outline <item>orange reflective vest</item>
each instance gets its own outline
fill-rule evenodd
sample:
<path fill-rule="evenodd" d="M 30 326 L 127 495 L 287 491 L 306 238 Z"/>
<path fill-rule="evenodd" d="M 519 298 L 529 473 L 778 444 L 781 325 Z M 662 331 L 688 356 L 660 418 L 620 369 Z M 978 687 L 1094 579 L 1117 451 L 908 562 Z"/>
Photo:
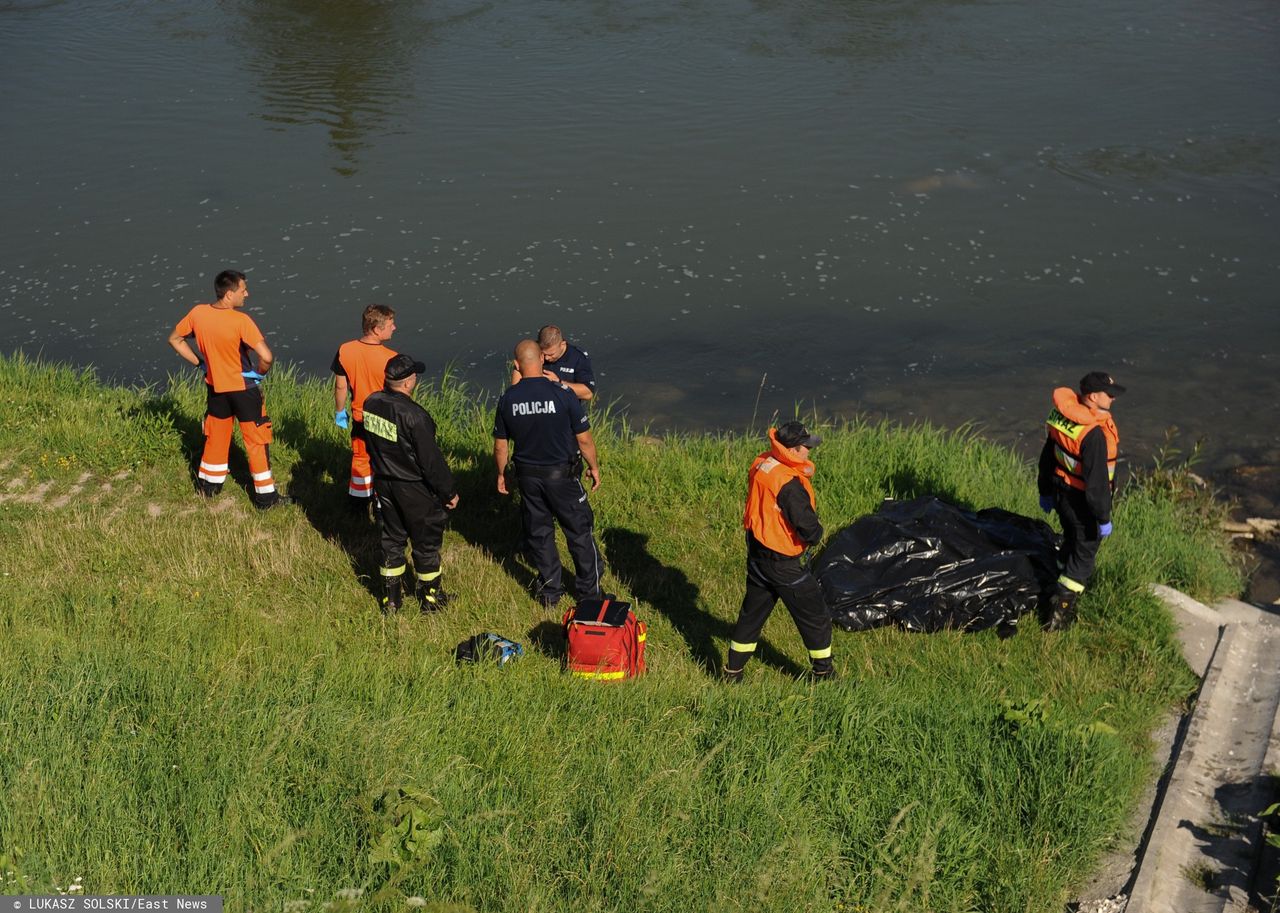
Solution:
<path fill-rule="evenodd" d="M 1086 490 L 1086 482 L 1080 461 L 1081 443 L 1086 435 L 1096 427 L 1102 429 L 1106 441 L 1108 478 L 1113 488 L 1119 441 L 1118 430 L 1109 412 L 1094 410 L 1082 403 L 1074 390 L 1068 387 L 1060 387 L 1053 391 L 1054 406 L 1046 421 L 1048 433 L 1054 444 L 1055 474 L 1069 486 L 1082 491 Z"/>
<path fill-rule="evenodd" d="M 807 492 L 811 506 L 816 510 L 815 496 L 809 478 L 814 473 L 814 464 L 810 461 L 795 462 L 777 440 L 775 429 L 770 429 L 771 450 L 756 457 L 748 473 L 748 490 L 742 525 L 764 546 L 785 556 L 797 556 L 804 552 L 805 546 L 783 515 L 777 499 L 781 488 L 794 479 L 799 479 Z"/>

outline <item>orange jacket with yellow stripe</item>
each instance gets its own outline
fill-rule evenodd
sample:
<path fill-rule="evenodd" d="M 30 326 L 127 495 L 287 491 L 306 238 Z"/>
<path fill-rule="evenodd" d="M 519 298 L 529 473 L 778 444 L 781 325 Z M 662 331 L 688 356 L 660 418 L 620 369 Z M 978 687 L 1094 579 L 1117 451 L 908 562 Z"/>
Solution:
<path fill-rule="evenodd" d="M 797 462 L 777 440 L 775 429 L 770 429 L 771 450 L 757 456 L 748 473 L 748 488 L 743 525 L 757 542 L 772 551 L 787 557 L 799 556 L 808 545 L 816 544 L 822 537 L 822 528 L 817 519 L 815 498 L 810 479 L 814 471 L 814 464 L 807 460 Z"/>
<path fill-rule="evenodd" d="M 1041 460 L 1040 487 L 1042 494 L 1048 494 L 1054 480 L 1072 489 L 1085 493 L 1090 509 L 1101 523 L 1109 520 L 1119 441 L 1118 430 L 1110 413 L 1084 405 L 1074 389 L 1061 387 L 1053 391 L 1053 407 L 1046 421 L 1047 439 Z"/>

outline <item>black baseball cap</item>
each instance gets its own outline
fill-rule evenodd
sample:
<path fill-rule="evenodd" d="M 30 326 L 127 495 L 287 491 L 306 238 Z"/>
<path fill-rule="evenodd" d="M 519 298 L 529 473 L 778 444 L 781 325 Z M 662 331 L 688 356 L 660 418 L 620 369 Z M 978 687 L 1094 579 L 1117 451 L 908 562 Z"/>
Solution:
<path fill-rule="evenodd" d="M 398 354 L 387 362 L 385 370 L 385 381 L 399 381 L 416 374 L 421 374 L 425 372 L 425 364 L 417 361 L 407 354 Z"/>
<path fill-rule="evenodd" d="M 1113 397 L 1119 396 L 1125 392 L 1126 388 L 1116 383 L 1112 377 L 1106 372 L 1095 371 L 1087 374 L 1080 381 L 1080 394 L 1088 394 L 1098 392 L 1104 392 Z"/>
<path fill-rule="evenodd" d="M 811 434 L 803 423 L 796 421 L 790 421 L 776 428 L 776 440 L 785 447 L 792 448 L 803 445 L 811 449 L 819 445 L 822 441 L 821 437 Z"/>

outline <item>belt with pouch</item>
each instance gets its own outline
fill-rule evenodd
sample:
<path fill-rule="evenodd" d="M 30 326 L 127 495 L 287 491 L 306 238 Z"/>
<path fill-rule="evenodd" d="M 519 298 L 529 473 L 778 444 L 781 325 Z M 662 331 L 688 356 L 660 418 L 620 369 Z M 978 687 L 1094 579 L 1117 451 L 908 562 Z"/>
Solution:
<path fill-rule="evenodd" d="M 518 477 L 553 480 L 577 478 L 578 474 L 572 464 L 547 465 L 549 466 L 520 464 L 516 462 L 516 473 Z"/>

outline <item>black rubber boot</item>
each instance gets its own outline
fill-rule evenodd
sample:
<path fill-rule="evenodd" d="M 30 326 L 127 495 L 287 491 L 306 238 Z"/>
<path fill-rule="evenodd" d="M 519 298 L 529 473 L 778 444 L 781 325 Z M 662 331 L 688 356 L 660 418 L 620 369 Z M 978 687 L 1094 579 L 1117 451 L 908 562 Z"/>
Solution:
<path fill-rule="evenodd" d="M 1077 616 L 1076 609 L 1076 603 L 1080 594 L 1059 586 L 1052 597 L 1051 612 L 1045 627 L 1046 631 L 1064 631 L 1074 624 Z"/>
<path fill-rule="evenodd" d="M 384 615 L 394 614 L 401 609 L 403 600 L 402 589 L 402 579 L 400 575 L 383 577 L 384 593 L 381 603 L 382 611 Z"/>
<path fill-rule="evenodd" d="M 725 684 L 741 684 L 743 680 L 743 669 L 731 669 L 726 667 L 722 669 L 721 678 Z"/>
<path fill-rule="evenodd" d="M 817 659 L 812 661 L 811 675 L 814 681 L 828 681 L 833 680 L 837 677 L 833 662 L 831 658 Z"/>
<path fill-rule="evenodd" d="M 441 578 L 439 576 L 429 581 L 418 579 L 416 585 L 416 597 L 420 604 L 421 612 L 425 614 L 445 608 L 451 600 L 453 596 L 442 589 Z"/>

